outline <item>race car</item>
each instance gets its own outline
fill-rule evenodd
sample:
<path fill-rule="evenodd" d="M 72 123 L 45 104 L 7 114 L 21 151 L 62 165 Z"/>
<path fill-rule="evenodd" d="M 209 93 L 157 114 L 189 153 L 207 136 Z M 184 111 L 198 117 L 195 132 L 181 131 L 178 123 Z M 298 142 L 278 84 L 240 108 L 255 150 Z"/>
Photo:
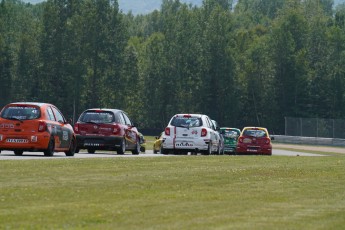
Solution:
<path fill-rule="evenodd" d="M 163 137 L 161 152 L 163 154 L 187 154 L 190 152 L 192 155 L 200 153 L 202 154 L 209 155 L 215 153 L 219 153 L 220 149 L 221 142 L 219 134 L 214 126 L 213 122 L 207 115 L 201 114 L 175 114 L 171 119 L 168 125 L 165 129 Z"/>
<path fill-rule="evenodd" d="M 268 155 L 272 155 L 272 148 L 271 139 L 268 132 L 266 128 L 260 127 L 245 127 L 242 131 L 240 136 L 238 140 L 236 151 L 237 154 L 253 154 Z M 273 137 L 272 140 L 274 139 Z"/>
<path fill-rule="evenodd" d="M 64 117 L 57 107 L 48 103 L 26 102 L 19 102 L 17 103 L 10 103 L 3 108 L 0 113 L 0 150 L 7 150 L 14 151 L 14 154 L 19 156 L 22 155 L 24 151 L 35 152 L 43 152 L 45 156 L 53 156 L 54 152 L 65 152 L 66 156 L 72 156 L 75 154 L 76 142 L 75 134 L 71 125 Z"/>

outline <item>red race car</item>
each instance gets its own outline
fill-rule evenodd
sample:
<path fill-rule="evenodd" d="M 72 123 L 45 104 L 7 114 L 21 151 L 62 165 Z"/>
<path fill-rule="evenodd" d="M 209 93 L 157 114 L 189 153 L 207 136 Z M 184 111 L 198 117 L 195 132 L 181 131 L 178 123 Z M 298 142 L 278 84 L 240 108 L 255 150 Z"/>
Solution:
<path fill-rule="evenodd" d="M 124 111 L 116 109 L 88 109 L 82 113 L 74 127 L 74 130 L 76 134 L 77 142 L 77 153 L 81 149 L 87 149 L 88 153 L 95 153 L 96 150 L 113 150 L 117 151 L 117 154 L 123 154 L 129 150 L 136 155 L 140 153 L 141 145 L 140 146 L 141 138 L 135 124 L 132 122 Z"/>
<path fill-rule="evenodd" d="M 236 151 L 237 154 L 255 154 L 268 155 L 272 155 L 272 148 L 271 139 L 268 132 L 266 128 L 258 127 L 245 127 L 242 131 L 240 137 L 239 135 Z M 272 140 L 274 139 L 272 136 Z"/>

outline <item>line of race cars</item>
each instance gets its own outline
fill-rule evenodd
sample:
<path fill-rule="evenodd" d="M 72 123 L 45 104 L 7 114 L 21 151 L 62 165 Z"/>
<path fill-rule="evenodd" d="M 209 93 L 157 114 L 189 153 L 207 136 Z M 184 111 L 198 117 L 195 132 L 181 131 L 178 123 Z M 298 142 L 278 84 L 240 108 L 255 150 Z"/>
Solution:
<path fill-rule="evenodd" d="M 200 153 L 204 155 L 217 154 L 217 155 L 228 154 L 251 154 L 272 155 L 272 146 L 271 142 L 274 138 L 269 136 L 267 129 L 262 127 L 246 127 L 241 131 L 237 128 L 223 127 L 219 129 L 217 122 L 210 119 L 207 115 L 197 114 L 176 114 L 170 121 L 168 125 L 158 138 L 157 136 L 153 146 L 153 151 L 154 153 L 183 155 L 189 153 L 193 155 Z"/>
<path fill-rule="evenodd" d="M 121 155 L 128 151 L 135 155 L 145 150 L 145 138 L 138 130 L 136 126 L 124 111 L 116 109 L 102 109 L 98 108 L 88 109 L 81 113 L 76 123 L 72 126 L 71 121 L 67 121 L 63 115 L 57 107 L 49 103 L 27 102 L 16 102 L 4 106 L 0 113 L 0 150 L 7 150 L 14 151 L 14 154 L 20 156 L 26 151 L 33 152 L 43 152 L 45 156 L 53 156 L 54 152 L 63 152 L 68 156 L 73 156 L 82 149 L 86 149 L 88 153 L 92 154 L 99 150 L 106 150 L 115 151 Z M 162 134 L 154 144 L 154 153 L 171 154 L 190 154 L 195 155 L 199 153 L 205 155 L 231 153 L 250 153 L 272 155 L 271 139 L 266 129 L 258 127 L 245 127 L 241 133 L 238 129 L 230 128 L 219 128 L 217 122 L 202 114 L 175 114 Z"/>

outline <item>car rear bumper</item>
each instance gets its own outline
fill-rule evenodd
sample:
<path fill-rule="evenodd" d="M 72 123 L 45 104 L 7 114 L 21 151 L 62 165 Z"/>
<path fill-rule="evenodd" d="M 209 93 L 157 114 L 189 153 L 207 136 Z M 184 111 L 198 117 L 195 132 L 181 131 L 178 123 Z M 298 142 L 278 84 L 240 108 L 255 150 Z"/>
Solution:
<path fill-rule="evenodd" d="M 259 154 L 268 155 L 272 155 L 272 147 L 271 145 L 259 146 L 252 146 L 242 145 L 238 145 L 236 149 L 236 153 L 239 154 Z"/>
<path fill-rule="evenodd" d="M 208 150 L 209 142 L 209 140 L 199 139 L 180 139 L 166 138 L 162 144 L 164 149 L 167 150 L 189 151 L 204 151 Z"/>
<path fill-rule="evenodd" d="M 122 136 L 84 136 L 76 134 L 77 145 L 77 149 L 92 149 L 107 150 L 105 149 L 114 150 L 120 148 L 123 138 Z"/>
<path fill-rule="evenodd" d="M 8 135 L 4 134 L 0 134 L 0 150 L 17 150 L 32 151 L 36 151 L 43 150 L 47 149 L 50 138 L 50 134 L 46 132 L 42 132 L 44 133 L 23 134 L 12 134 Z"/>
<path fill-rule="evenodd" d="M 236 152 L 236 146 L 232 145 L 224 145 L 224 152 Z"/>

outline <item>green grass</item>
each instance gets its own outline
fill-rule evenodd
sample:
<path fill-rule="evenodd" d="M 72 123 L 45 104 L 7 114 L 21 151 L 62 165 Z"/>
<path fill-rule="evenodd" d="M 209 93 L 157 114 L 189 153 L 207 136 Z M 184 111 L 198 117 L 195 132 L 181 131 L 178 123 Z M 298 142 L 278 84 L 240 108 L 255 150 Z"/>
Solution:
<path fill-rule="evenodd" d="M 156 136 L 145 136 L 146 144 L 146 150 L 153 150 L 153 144 L 156 139 Z"/>
<path fill-rule="evenodd" d="M 172 157 L 139 158 L 141 157 L 81 159 L 17 160 L 2 160 L 0 170 L 0 229 L 314 229 L 342 229 L 345 225 L 345 157 L 337 157 L 227 156 L 170 156 Z"/>

